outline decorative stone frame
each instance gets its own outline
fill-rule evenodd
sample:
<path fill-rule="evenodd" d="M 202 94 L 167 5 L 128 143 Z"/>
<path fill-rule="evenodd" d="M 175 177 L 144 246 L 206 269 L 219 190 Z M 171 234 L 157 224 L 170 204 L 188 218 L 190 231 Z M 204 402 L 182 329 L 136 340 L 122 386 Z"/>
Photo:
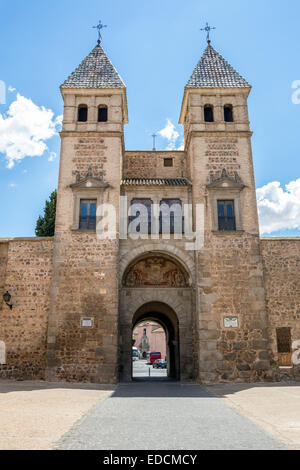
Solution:
<path fill-rule="evenodd" d="M 214 180 L 212 176 L 211 183 L 206 186 L 208 193 L 211 210 L 211 231 L 222 233 L 219 231 L 218 214 L 218 200 L 234 200 L 234 208 L 236 228 L 235 232 L 243 231 L 241 196 L 241 192 L 245 187 L 237 174 L 235 174 L 235 178 L 229 177 L 225 169 L 223 169 L 221 178 Z"/>
<path fill-rule="evenodd" d="M 78 176 L 76 183 L 69 185 L 73 192 L 73 219 L 72 230 L 82 230 L 79 228 L 80 216 L 80 201 L 83 199 L 95 199 L 97 208 L 102 204 L 106 202 L 105 191 L 109 186 L 109 184 L 103 181 L 103 178 L 94 178 L 92 174 L 90 169 L 88 174 L 85 178 L 81 179 Z M 96 228 L 99 221 L 99 218 L 96 214 Z M 97 230 L 88 230 L 84 229 L 83 231 L 93 232 Z"/>

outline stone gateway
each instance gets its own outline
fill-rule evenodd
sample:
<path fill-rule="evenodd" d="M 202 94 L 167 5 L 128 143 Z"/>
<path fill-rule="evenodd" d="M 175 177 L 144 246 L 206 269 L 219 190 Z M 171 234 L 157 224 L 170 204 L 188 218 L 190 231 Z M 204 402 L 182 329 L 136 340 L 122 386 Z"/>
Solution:
<path fill-rule="evenodd" d="M 179 380 L 205 383 L 269 381 L 300 377 L 299 356 L 293 347 L 300 339 L 300 238 L 260 238 L 259 231 L 247 101 L 251 86 L 209 43 L 185 87 L 179 122 L 184 126 L 184 150 L 150 151 L 126 151 L 124 141 L 124 126 L 128 121 L 126 87 L 99 43 L 60 87 L 64 103 L 55 236 L 51 238 L 17 238 L 0 240 L 0 282 L 2 287 L 0 326 L 0 378 L 84 381 L 108 384 L 131 380 L 132 331 L 139 323 L 146 320 L 158 322 L 165 331 L 169 376 Z M 158 218 L 158 232 L 152 237 L 153 224 L 151 216 L 153 208 L 171 208 L 173 203 L 178 207 L 191 207 L 193 231 L 199 221 L 197 207 L 201 206 L 204 219 L 203 244 L 195 250 L 188 249 L 179 224 L 187 219 L 170 210 L 170 237 L 165 237 L 163 220 Z M 133 222 L 132 214 L 122 214 L 121 206 L 125 196 L 129 207 L 138 203 L 147 229 L 136 238 L 120 235 Z M 100 237 L 96 229 L 101 218 L 101 207 L 114 207 L 118 237 Z M 12 311 L 2 298 L 6 291 L 11 295 Z"/>

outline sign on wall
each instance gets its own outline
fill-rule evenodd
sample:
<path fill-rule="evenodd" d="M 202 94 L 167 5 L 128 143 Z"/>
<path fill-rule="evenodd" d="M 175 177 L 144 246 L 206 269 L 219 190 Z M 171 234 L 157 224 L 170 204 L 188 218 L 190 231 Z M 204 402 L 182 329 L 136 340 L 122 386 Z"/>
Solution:
<path fill-rule="evenodd" d="M 93 328 L 94 324 L 94 319 L 89 317 L 84 317 L 86 318 L 81 318 L 81 327 L 84 328 Z"/>
<path fill-rule="evenodd" d="M 0 341 L 0 364 L 2 365 L 6 364 L 6 350 L 5 343 L 4 341 Z"/>
<path fill-rule="evenodd" d="M 238 317 L 228 316 L 226 317 L 224 317 L 224 327 L 227 328 L 238 328 Z"/>

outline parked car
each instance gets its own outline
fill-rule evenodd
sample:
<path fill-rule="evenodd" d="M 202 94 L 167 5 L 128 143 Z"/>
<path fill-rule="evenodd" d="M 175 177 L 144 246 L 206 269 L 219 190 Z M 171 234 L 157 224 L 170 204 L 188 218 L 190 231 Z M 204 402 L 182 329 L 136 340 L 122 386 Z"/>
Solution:
<path fill-rule="evenodd" d="M 167 367 L 167 362 L 164 360 L 162 359 L 158 359 L 153 362 L 153 368 L 162 369 L 166 369 Z"/>

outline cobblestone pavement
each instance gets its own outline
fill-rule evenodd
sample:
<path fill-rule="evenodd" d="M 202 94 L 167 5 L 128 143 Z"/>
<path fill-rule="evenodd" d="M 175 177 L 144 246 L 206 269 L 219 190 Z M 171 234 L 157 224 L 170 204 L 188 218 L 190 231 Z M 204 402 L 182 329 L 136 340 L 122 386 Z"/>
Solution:
<path fill-rule="evenodd" d="M 168 449 L 188 450 L 215 449 L 285 449 L 285 445 L 268 434 L 261 428 L 234 409 L 221 398 L 215 396 L 206 388 L 196 385 L 184 385 L 179 383 L 167 381 L 142 381 L 129 384 L 122 384 L 105 400 L 97 403 L 89 413 L 79 422 L 53 447 L 59 449 L 132 450 L 145 449 L 163 450 Z"/>

